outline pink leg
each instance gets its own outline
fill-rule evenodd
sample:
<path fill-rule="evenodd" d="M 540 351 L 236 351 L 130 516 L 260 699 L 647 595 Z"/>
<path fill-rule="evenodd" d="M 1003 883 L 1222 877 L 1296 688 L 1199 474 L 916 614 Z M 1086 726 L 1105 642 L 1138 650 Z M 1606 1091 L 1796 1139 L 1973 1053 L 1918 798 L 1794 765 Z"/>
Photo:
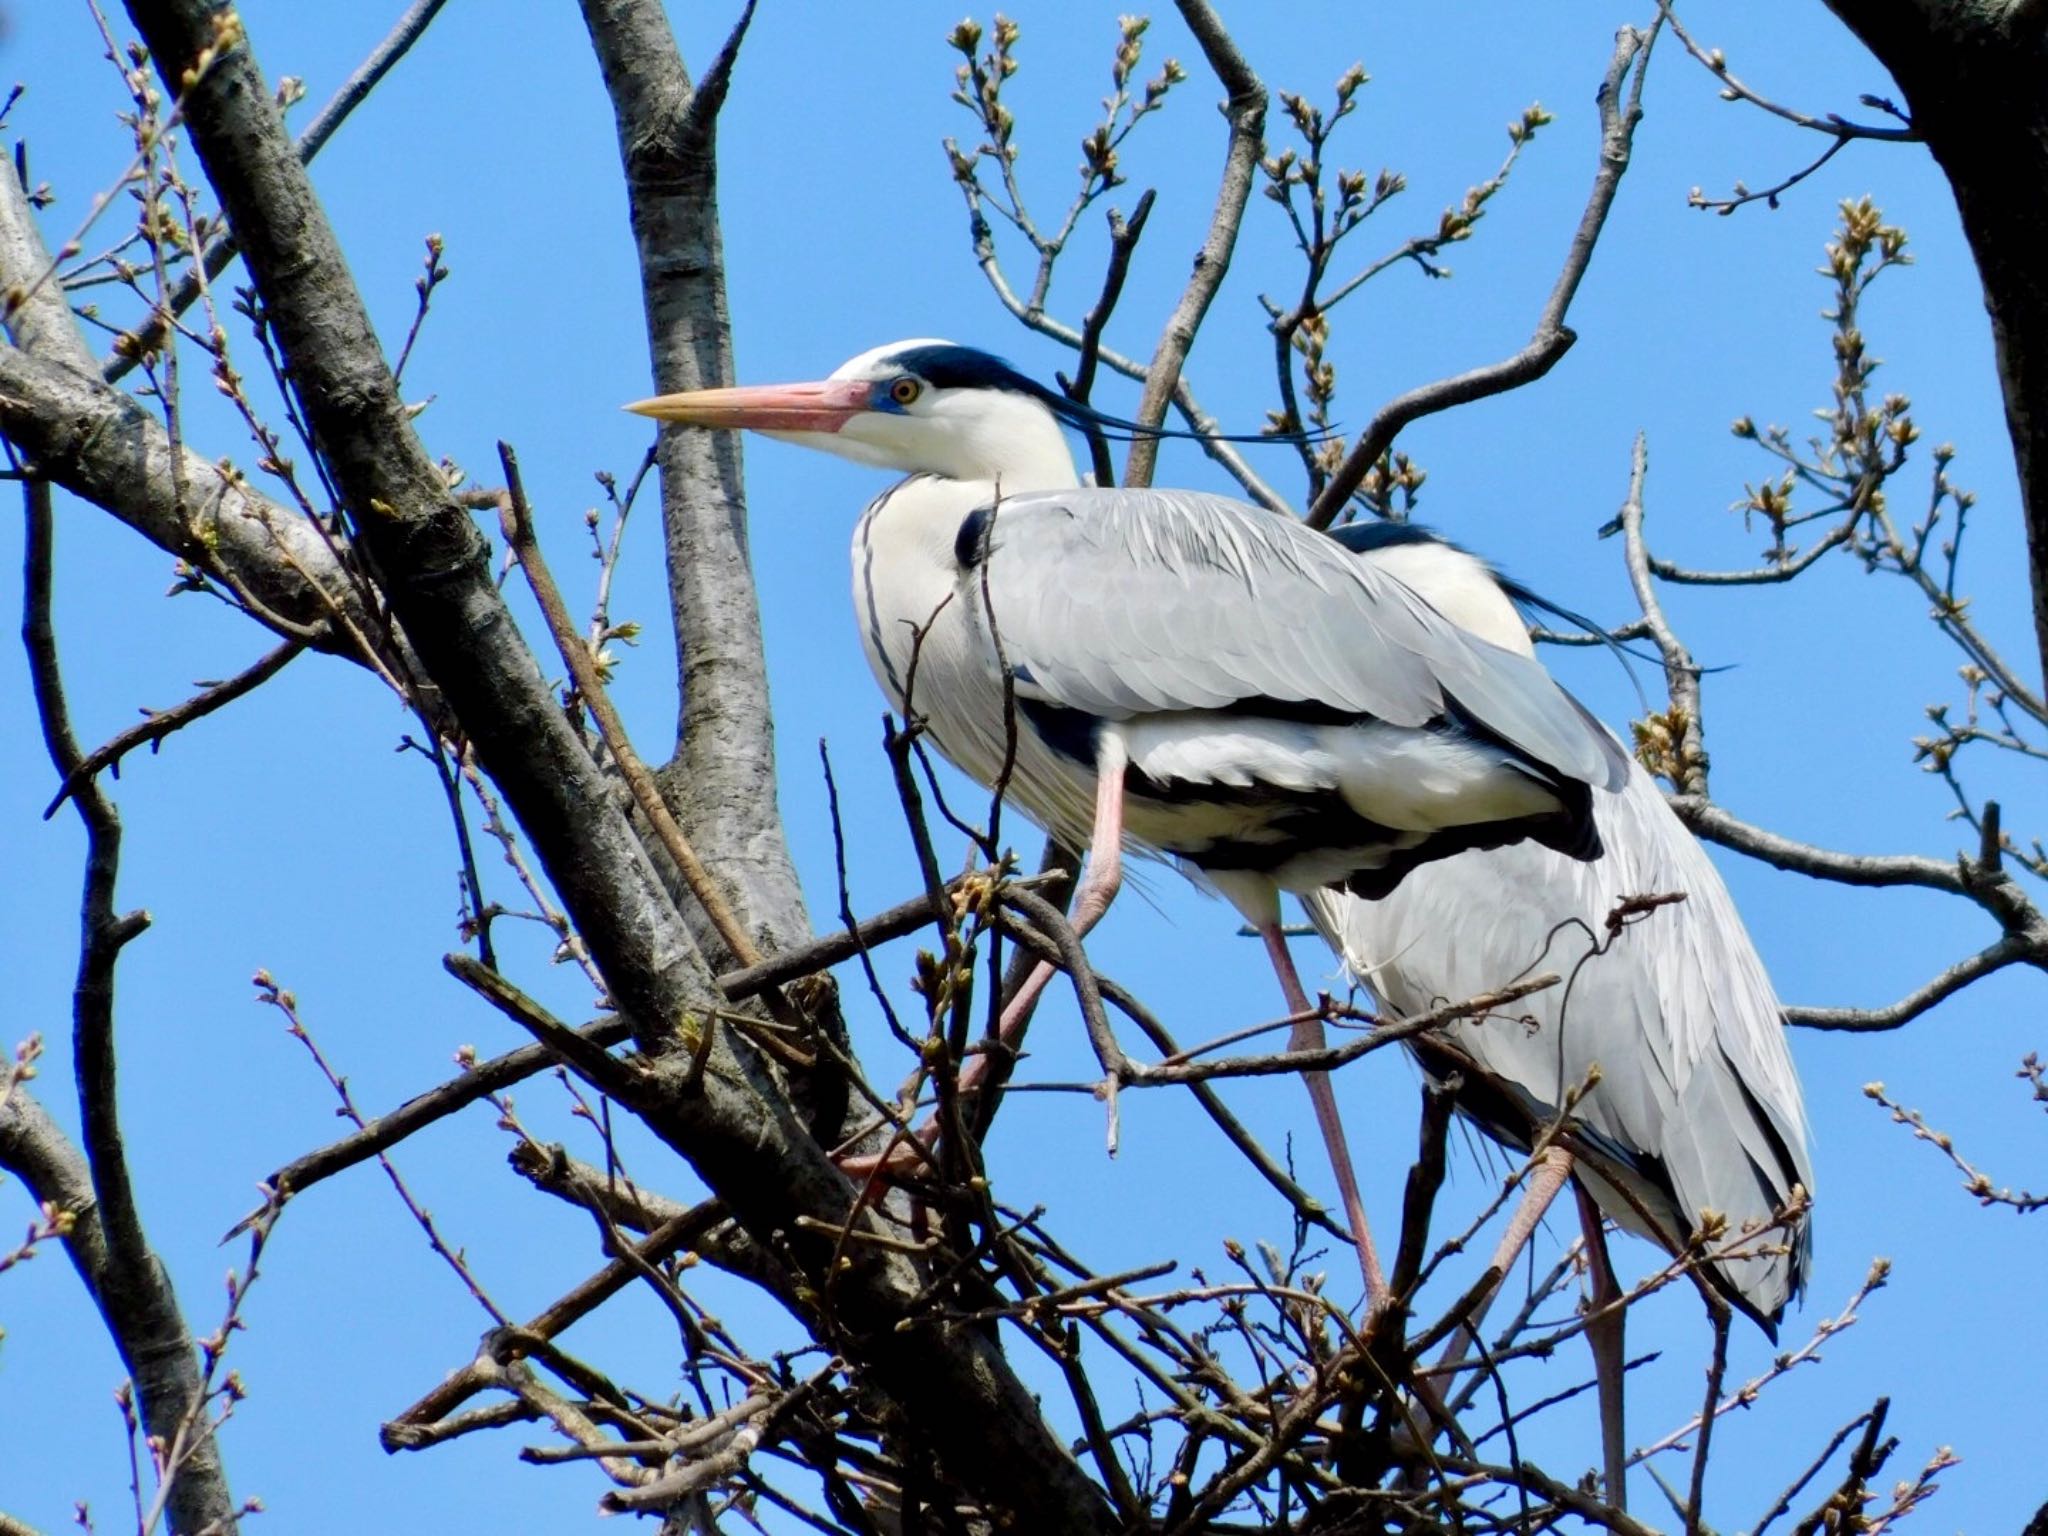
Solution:
<path fill-rule="evenodd" d="M 1356 1246 L 1365 1286 L 1368 1312 L 1375 1311 L 1385 1303 L 1385 1278 L 1371 1238 L 1329 1073 L 1321 1071 L 1302 1072 L 1329 1156 L 1348 1224 Z M 1321 1017 L 1306 995 L 1278 923 L 1262 925 L 1260 931 L 1295 1022 L 1290 1039 L 1290 1050 L 1324 1050 L 1327 1040 Z"/>
<path fill-rule="evenodd" d="M 1626 1510 L 1626 1447 L 1624 1421 L 1625 1324 L 1623 1311 L 1617 1307 L 1607 1316 L 1594 1318 L 1587 1326 L 1587 1337 L 1594 1356 L 1600 1412 L 1604 1464 L 1608 1500 L 1615 1508 Z M 1596 1312 L 1620 1300 L 1621 1292 L 1609 1262 L 1602 1215 L 1590 1195 L 1580 1185 L 1578 1199 L 1592 1279 L 1591 1301 Z"/>
<path fill-rule="evenodd" d="M 1494 1252 L 1490 1265 L 1500 1277 L 1480 1300 L 1467 1325 L 1454 1331 L 1435 1367 L 1419 1383 L 1426 1390 L 1433 1389 L 1440 1404 L 1455 1402 L 1454 1386 L 1459 1367 L 1471 1349 L 1474 1337 L 1522 1250 L 1568 1178 L 1574 1162 L 1569 1152 L 1552 1146 L 1536 1164 L 1515 1211 Z"/>
<path fill-rule="evenodd" d="M 1426 1376 L 1418 1377 L 1418 1388 L 1426 1394 L 1434 1394 L 1439 1404 L 1455 1404 L 1457 1395 L 1452 1391 L 1460 1366 L 1470 1350 L 1476 1334 L 1516 1260 L 1571 1173 L 1575 1159 L 1567 1152 L 1553 1145 L 1536 1163 L 1515 1211 L 1494 1252 L 1490 1266 L 1500 1277 L 1479 1301 L 1466 1326 L 1454 1331 L 1437 1364 Z"/>
<path fill-rule="evenodd" d="M 1076 889 L 1070 921 L 1076 936 L 1085 936 L 1104 914 L 1120 887 L 1124 771 L 1127 759 L 1122 743 L 1106 734 L 1098 751 L 1097 771 L 1098 783 L 1091 844 L 1083 876 Z M 1039 962 L 1005 1010 L 999 1022 L 1000 1038 L 1008 1045 L 1020 1033 L 1039 996 L 1057 970 L 1050 962 Z M 980 1076 L 978 1068 L 967 1069 Z"/>
<path fill-rule="evenodd" d="M 1077 936 L 1085 936 L 1100 919 L 1121 886 L 1122 800 L 1126 754 L 1121 742 L 1106 735 L 1099 750 L 1097 795 L 1091 846 L 1081 881 L 1076 888 L 1070 923 Z M 1013 1046 L 1022 1033 L 1039 996 L 1058 968 L 1042 960 L 1031 972 L 998 1021 L 998 1037 L 1004 1045 Z M 985 1052 L 966 1063 L 959 1073 L 958 1086 L 963 1092 L 976 1089 L 989 1070 L 989 1057 Z M 883 1163 L 878 1156 L 840 1158 L 840 1170 L 856 1178 L 872 1175 Z M 900 1146 L 889 1166 L 904 1171 L 917 1166 L 913 1152 Z M 928 1121 L 914 1133 L 929 1148 L 937 1138 L 936 1121 Z"/>
<path fill-rule="evenodd" d="M 1467 1325 L 1454 1333 L 1438 1363 L 1439 1370 L 1461 1363 L 1469 1351 L 1474 1336 L 1517 1258 L 1568 1178 L 1574 1161 L 1568 1152 L 1553 1146 L 1543 1155 L 1532 1172 L 1522 1198 L 1496 1248 L 1490 1267 L 1498 1271 L 1500 1278 L 1479 1303 Z M 1448 1378 L 1442 1384 L 1447 1401 L 1450 1395 Z"/>

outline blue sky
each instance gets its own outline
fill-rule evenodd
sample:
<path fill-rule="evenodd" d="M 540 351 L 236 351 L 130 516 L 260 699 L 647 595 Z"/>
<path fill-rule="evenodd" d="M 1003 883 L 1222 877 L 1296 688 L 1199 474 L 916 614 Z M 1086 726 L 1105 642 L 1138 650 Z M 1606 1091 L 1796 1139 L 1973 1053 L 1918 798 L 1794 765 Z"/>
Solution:
<path fill-rule="evenodd" d="M 1865 311 L 1881 387 L 1911 394 L 1927 441 L 1957 444 L 1956 480 L 1980 494 L 1966 574 L 1977 620 L 2032 675 L 2015 489 L 1978 287 L 1944 182 L 1919 148 L 1856 145 L 1771 210 L 1721 219 L 1686 208 L 1687 189 L 1767 184 L 1816 154 L 1823 141 L 1733 104 L 1666 38 L 1653 69 L 1635 162 L 1572 316 L 1578 346 L 1541 385 L 1411 429 L 1401 445 L 1430 471 L 1421 513 L 1560 602 L 1611 619 L 1632 613 L 1617 547 L 1594 540 L 1624 494 L 1631 438 L 1648 433 L 1650 529 L 1661 552 L 1694 565 L 1750 565 L 1764 539 L 1726 509 L 1767 467 L 1729 420 L 1803 424 L 1832 378 L 1818 264 L 1840 198 L 1870 194 L 1911 233 L 1919 264 L 1882 280 Z M 330 1093 L 247 981 L 259 966 L 278 976 L 367 1109 L 387 1107 L 446 1074 L 453 1049 L 518 1043 L 439 968 L 456 941 L 454 862 L 438 785 L 419 757 L 392 751 L 412 722 L 359 670 L 306 657 L 252 698 L 129 763 L 114 791 L 129 830 L 120 898 L 156 917 L 120 969 L 123 1103 L 147 1217 L 199 1331 L 211 1327 L 241 1248 L 215 1246 L 269 1169 L 336 1133 Z M 616 408 L 649 387 L 638 295 L 608 106 L 571 7 L 460 0 L 320 158 L 314 175 L 386 340 L 403 339 L 424 236 L 442 234 L 450 271 L 406 379 L 430 448 L 491 479 L 497 437 L 514 442 L 571 603 L 588 605 L 582 522 L 597 470 L 630 471 L 647 431 Z M 1896 1268 L 1858 1326 L 1720 1432 L 1710 1514 L 1724 1530 L 1747 1528 L 1832 1428 L 1889 1392 L 1901 1477 L 1943 1443 L 1963 1456 L 1923 1526 L 2010 1531 L 2047 1495 L 2028 1314 L 2044 1255 L 2038 1227 L 1970 1202 L 1949 1167 L 1861 1097 L 1872 1078 L 1926 1112 L 2002 1183 L 2039 1183 L 2039 1124 L 2011 1070 L 2041 1040 L 2039 978 L 2007 973 L 1893 1035 L 1795 1037 L 1815 1132 L 1817 1272 L 1786 1343 L 1838 1308 L 1878 1253 Z M 724 229 L 741 378 L 808 378 L 895 336 L 942 335 L 991 347 L 1044 378 L 1068 360 L 1009 321 L 979 277 L 938 141 L 974 127 L 951 101 L 950 9 L 766 5 L 743 52 L 720 133 Z M 1411 188 L 1355 239 L 1361 259 L 1427 228 L 1505 153 L 1505 125 L 1535 100 L 1555 114 L 1443 283 L 1395 269 L 1337 312 L 1338 416 L 1356 426 L 1388 395 L 1520 346 L 1550 286 L 1594 168 L 1596 86 L 1626 7 L 1371 8 L 1298 4 L 1234 21 L 1266 82 L 1322 101 L 1353 58 L 1374 74 L 1333 158 L 1406 173 Z M 233 1357 L 251 1390 L 225 1440 L 232 1481 L 293 1531 L 355 1530 L 372 1513 L 443 1532 L 554 1528 L 589 1517 L 597 1474 L 518 1464 L 515 1433 L 387 1459 L 374 1429 L 465 1358 L 484 1322 L 373 1169 L 361 1169 L 296 1203 L 280 1226 Z M 1905 584 L 1839 567 L 1775 591 L 1670 595 L 1672 619 L 1705 662 L 1716 795 L 1743 818 L 1848 850 L 1954 852 L 1946 791 L 1909 763 L 1925 704 L 1955 696 L 1954 667 Z M 876 744 L 881 703 L 853 641 L 843 549 L 876 474 L 775 444 L 748 444 L 749 490 L 781 757 L 780 798 L 815 914 L 829 923 L 834 881 L 816 742 L 825 737 L 855 817 L 849 871 L 857 908 L 893 903 L 916 884 Z M 1224 1237 L 1284 1236 L 1284 1217 L 1179 1098 L 1135 1095 L 1112 1163 L 1095 1105 L 1051 1096 L 1011 1105 L 991 1158 L 1107 1272 L 1175 1251 L 1212 1264 Z M 102 1530 L 122 1525 L 126 1464 L 110 1394 L 122 1371 L 59 1254 L 0 1278 L 0 1508 L 53 1531 L 87 1498 Z M 216 604 L 162 599 L 169 559 L 89 508 L 60 512 L 57 620 L 79 733 L 92 741 L 253 660 L 269 642 Z M 1877 1005 L 1992 937 L 1976 909 L 1911 893 L 1851 893 L 1728 859 L 1722 867 L 1788 1003 Z M 69 1124 L 67 1026 L 81 835 L 71 814 L 37 821 L 51 788 L 16 647 L 0 648 L 0 816 L 13 875 L 0 894 L 14 965 L 4 1042 L 45 1034 L 44 1101 Z M 398 1161 L 508 1311 L 533 1312 L 596 1265 L 589 1229 L 503 1171 L 505 1140 L 482 1111 L 408 1145 Z M 122 94 L 82 6 L 15 7 L 0 70 L 31 87 L 9 124 L 60 198 L 45 227 L 61 238 L 127 160 Z M 1160 871 L 1116 907 L 1091 949 L 1194 1039 L 1272 1014 L 1271 978 L 1226 911 Z M 1173 16 L 1148 37 L 1148 70 L 1173 53 L 1194 76 L 1126 147 L 1120 207 L 1154 184 L 1161 196 L 1110 340 L 1147 355 L 1209 215 L 1222 136 L 1216 89 Z M 1064 205 L 1116 36 L 1114 8 L 1026 2 L 1014 85 L 1025 188 L 1048 213 Z M 1818 4 L 1702 9 L 1695 30 L 1760 89 L 1818 112 L 1891 84 Z M 1259 294 L 1296 285 L 1278 212 L 1261 200 L 1189 372 L 1207 407 L 1232 427 L 1255 427 L 1272 394 Z M 613 613 L 645 624 L 615 693 L 646 754 L 664 756 L 675 705 L 653 503 L 631 525 Z M 267 75 L 300 74 L 316 107 L 388 25 L 373 9 L 253 0 L 243 10 Z M 1631 1343 L 1664 1353 L 1630 1388 L 1631 1439 L 1654 1439 L 1696 1409 L 1706 1334 L 1695 1302 L 1675 1293 L 1642 1310 Z M 1413 1072 L 1379 1057 L 1340 1081 L 1372 1209 L 1394 1211 L 1413 1135 Z M 652 1391 L 673 1371 L 666 1322 L 635 1299 L 568 1340 Z M 529 934 L 511 943 L 520 981 L 580 1018 L 588 992 Z M 1104 242 L 1091 215 L 1068 256 L 1051 307 L 1072 320 L 1093 300 Z M 1637 707 L 1613 663 L 1573 653 L 1552 665 L 1613 723 Z M 1271 1145 L 1305 1126 L 1297 1087 L 1282 1083 L 1232 1094 Z M 1033 1034 L 1036 1076 L 1083 1075 L 1079 1028 L 1055 1012 Z M 1523 1447 L 1563 1471 L 1593 1460 L 1590 1404 Z M 255 458 L 238 426 L 194 388 L 188 432 L 207 453 Z M 2014 775 L 1983 780 L 2022 837 L 2039 829 L 2042 797 Z M 19 609 L 20 518 L 0 516 L 0 610 Z M 692 65 L 706 62 L 729 17 L 699 8 L 676 18 Z M 573 1137 L 556 1089 L 536 1080 L 517 1098 L 546 1134 Z M 1219 487 L 1199 453 L 1168 453 L 1159 481 Z M 641 1178 L 688 1198 L 689 1174 L 643 1148 Z M 1733 1346 L 1736 1380 L 1765 1367 L 1769 1346 L 1745 1327 Z M 847 993 L 857 1038 L 879 1053 L 880 1024 L 855 983 Z M 1446 1208 L 1476 1205 L 1491 1178 L 1464 1160 Z M 11 1183 L 0 1216 L 30 1215 Z"/>

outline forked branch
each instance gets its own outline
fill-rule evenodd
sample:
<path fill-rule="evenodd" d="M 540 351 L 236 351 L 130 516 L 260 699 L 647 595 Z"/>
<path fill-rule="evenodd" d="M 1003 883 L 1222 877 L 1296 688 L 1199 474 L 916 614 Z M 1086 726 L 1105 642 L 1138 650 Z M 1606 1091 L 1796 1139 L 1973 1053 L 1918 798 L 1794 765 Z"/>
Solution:
<path fill-rule="evenodd" d="M 1373 467 L 1379 463 L 1403 429 L 1419 418 L 1526 385 L 1546 375 L 1577 339 L 1565 323 L 1573 298 L 1587 269 L 1630 159 L 1651 52 L 1662 22 L 1662 15 L 1645 30 L 1621 28 L 1598 97 L 1602 125 L 1599 163 L 1591 191 L 1557 279 L 1528 345 L 1504 360 L 1411 390 L 1382 406 L 1310 509 L 1308 522 L 1319 529 L 1330 526 Z"/>

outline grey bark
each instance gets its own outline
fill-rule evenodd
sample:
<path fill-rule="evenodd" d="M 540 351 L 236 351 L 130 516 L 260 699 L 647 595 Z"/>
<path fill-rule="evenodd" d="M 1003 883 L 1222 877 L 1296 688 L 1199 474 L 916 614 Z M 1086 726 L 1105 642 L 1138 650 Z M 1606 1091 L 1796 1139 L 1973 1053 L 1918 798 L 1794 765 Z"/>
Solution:
<path fill-rule="evenodd" d="M 2048 7 L 2039 0 L 1828 0 L 1830 7 L 1893 75 L 1907 103 L 1912 121 L 1947 176 L 1982 279 L 2020 487 L 2027 538 L 2038 651 L 2048 677 L 2048 285 L 2041 278 L 2041 252 L 2048 247 Z"/>
<path fill-rule="evenodd" d="M 147 1432 L 170 1437 L 198 1399 L 200 1385 L 194 1343 L 179 1310 L 170 1280 L 156 1256 L 145 1248 L 141 1264 L 123 1264 L 111 1249 L 86 1159 L 24 1087 L 0 1100 L 0 1166 L 15 1172 L 35 1199 L 70 1214 L 73 1225 L 62 1241 L 67 1254 L 99 1311 L 136 1387 Z M 173 1532 L 228 1535 L 237 1528 L 236 1511 L 214 1440 L 207 1426 L 204 1405 L 199 1403 L 195 1423 L 206 1436 L 177 1473 L 165 1504 Z"/>
<path fill-rule="evenodd" d="M 5 436 L 46 478 L 112 513 L 146 538 L 257 601 L 260 617 L 284 620 L 283 634 L 318 632 L 322 649 L 348 650 L 327 633 L 331 601 L 366 635 L 377 630 L 326 541 L 298 513 L 270 501 L 189 449 L 174 450 L 164 426 L 127 394 L 107 386 L 55 279 L 36 285 L 51 264 L 11 157 L 0 156 L 0 292 L 35 289 L 7 320 L 17 349 L 0 346 L 0 436 Z"/>
<path fill-rule="evenodd" d="M 179 1536 L 233 1536 L 238 1518 L 222 1465 L 194 1343 L 165 1270 L 148 1240 L 134 1195 L 119 1117 L 114 1020 L 114 973 L 121 949 L 149 925 L 146 912 L 118 913 L 114 904 L 122 831 L 117 812 L 96 782 L 88 781 L 73 796 L 87 835 L 79 969 L 73 996 L 73 1057 L 84 1149 L 80 1160 L 47 1123 L 37 1125 L 32 1100 L 0 1135 L 0 1166 L 18 1166 L 33 1189 L 51 1188 L 74 1218 L 66 1242 L 131 1376 L 141 1426 L 162 1457 L 158 1501 Z M 23 635 L 41 728 L 58 771 L 68 776 L 81 760 L 61 682 L 51 613 L 54 525 L 49 486 L 31 481 L 28 492 Z"/>
<path fill-rule="evenodd" d="M 1082 1532 L 1109 1528 L 1105 1501 L 1045 1425 L 1032 1398 L 990 1339 L 919 1315 L 921 1277 L 905 1258 L 860 1241 L 847 1245 L 851 1265 L 837 1265 L 831 1229 L 854 1219 L 851 1187 L 812 1139 L 757 1057 L 728 1030 L 716 1029 L 694 1080 L 685 1059 L 719 994 L 705 963 L 583 746 L 563 716 L 493 583 L 487 548 L 414 435 L 338 244 L 284 130 L 249 48 L 241 46 L 185 95 L 189 138 L 239 240 L 332 477 L 419 657 L 515 812 L 648 1054 L 635 1097 L 651 1128 L 684 1155 L 755 1239 L 786 1255 L 807 1280 L 809 1326 L 857 1364 L 954 1480 L 1022 1530 Z M 195 0 L 130 0 L 129 13 L 173 89 L 211 38 L 220 7 Z"/>
<path fill-rule="evenodd" d="M 674 755 L 657 775 L 664 797 L 707 865 L 725 881 L 740 920 L 766 949 L 785 949 L 809 937 L 809 924 L 777 809 L 766 669 L 749 551 L 739 435 L 663 428 L 661 438 L 662 505 L 672 614 L 679 660 L 680 711 Z M 583 14 L 614 110 L 639 262 L 655 386 L 664 393 L 730 384 L 733 370 L 716 191 L 715 127 L 729 72 L 753 9 L 748 4 L 724 49 L 693 88 L 662 7 L 653 0 L 582 0 Z M 699 943 L 718 948 L 707 926 L 698 923 Z"/>
<path fill-rule="evenodd" d="M 161 423 L 126 393 L 103 384 L 91 362 L 83 371 L 0 345 L 0 434 L 17 447 L 40 475 L 111 513 L 154 543 L 256 601 L 258 617 L 282 634 L 306 639 L 321 649 L 357 655 L 329 629 L 329 599 L 367 635 L 379 632 L 327 544 L 304 517 L 253 492 L 245 481 L 227 479 L 216 466 L 186 448 L 176 455 Z"/>
<path fill-rule="evenodd" d="M 11 307 L 7 322 L 9 332 L 19 347 L 54 362 L 85 371 L 94 368 L 93 359 L 68 307 L 63 288 L 51 271 L 51 257 L 37 230 L 28 198 L 13 156 L 0 156 L 0 293 L 20 292 L 25 296 Z"/>

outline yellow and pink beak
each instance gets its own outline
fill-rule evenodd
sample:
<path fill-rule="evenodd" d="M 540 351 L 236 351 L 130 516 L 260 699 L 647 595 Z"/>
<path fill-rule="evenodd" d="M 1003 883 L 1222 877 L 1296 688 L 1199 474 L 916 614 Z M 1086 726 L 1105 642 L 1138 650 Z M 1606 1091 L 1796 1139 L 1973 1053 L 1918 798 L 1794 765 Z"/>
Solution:
<path fill-rule="evenodd" d="M 657 420 L 711 428 L 837 433 L 853 418 L 873 408 L 874 383 L 870 380 L 829 380 L 811 383 L 715 388 L 658 396 L 627 405 L 625 409 Z"/>

